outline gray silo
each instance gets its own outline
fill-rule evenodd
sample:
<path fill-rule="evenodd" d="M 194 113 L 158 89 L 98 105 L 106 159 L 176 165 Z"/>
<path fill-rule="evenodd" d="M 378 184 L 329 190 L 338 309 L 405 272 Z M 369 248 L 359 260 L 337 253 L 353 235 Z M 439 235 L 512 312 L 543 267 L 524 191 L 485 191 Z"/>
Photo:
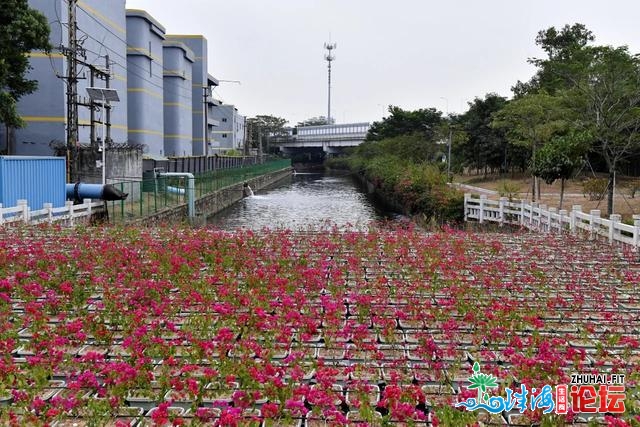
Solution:
<path fill-rule="evenodd" d="M 128 142 L 144 146 L 144 153 L 154 156 L 164 156 L 164 148 L 163 101 L 164 97 L 163 84 L 163 42 L 165 38 L 165 28 L 145 11 L 127 9 L 126 14 L 127 40 L 128 114 Z"/>
<path fill-rule="evenodd" d="M 163 43 L 164 73 L 164 152 L 166 156 L 191 156 L 193 152 L 192 129 L 192 98 L 193 94 L 192 85 L 192 67 L 195 60 L 194 54 L 184 43 L 168 40 Z"/>
<path fill-rule="evenodd" d="M 192 77 L 192 134 L 193 150 L 192 154 L 197 156 L 206 154 L 207 152 L 205 145 L 204 130 L 204 99 L 205 91 L 208 86 L 208 79 L 207 64 L 208 60 L 207 41 L 202 35 L 167 35 L 167 40 L 182 42 L 194 52 L 194 59 Z"/>

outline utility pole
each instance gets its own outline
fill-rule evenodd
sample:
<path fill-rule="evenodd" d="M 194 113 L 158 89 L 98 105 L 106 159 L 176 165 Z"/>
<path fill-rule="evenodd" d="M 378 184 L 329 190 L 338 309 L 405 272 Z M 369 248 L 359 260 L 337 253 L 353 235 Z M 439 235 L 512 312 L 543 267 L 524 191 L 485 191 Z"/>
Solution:
<path fill-rule="evenodd" d="M 101 161 L 102 175 L 102 183 L 104 186 L 107 182 L 107 171 L 106 169 L 107 161 L 106 157 L 107 143 L 111 141 L 111 131 L 110 127 L 111 123 L 111 109 L 110 104 L 103 99 L 102 106 L 103 111 L 102 136 L 103 139 L 102 144 L 102 157 Z M 105 88 L 110 89 L 110 66 L 109 57 L 108 53 L 105 57 L 105 69 L 106 73 L 105 78 Z M 104 125 L 106 120 L 106 126 Z"/>
<path fill-rule="evenodd" d="M 444 97 L 439 98 L 446 101 L 446 111 L 448 122 L 449 120 L 448 126 L 449 130 L 448 141 L 447 166 L 447 181 L 452 181 L 450 172 L 451 168 L 451 156 L 452 134 L 452 128 L 451 117 L 449 114 L 448 98 Z"/>
<path fill-rule="evenodd" d="M 77 74 L 77 57 L 78 50 L 77 33 L 76 6 L 77 0 L 68 0 L 68 46 L 65 52 L 67 59 L 67 90 L 66 94 L 67 108 L 66 150 L 67 160 L 67 178 L 68 182 L 73 182 L 77 180 L 78 176 L 78 133 Z"/>
<path fill-rule="evenodd" d="M 95 127 L 96 121 L 95 112 L 97 105 L 92 98 L 89 102 L 79 101 L 77 84 L 79 80 L 86 78 L 78 76 L 78 64 L 89 69 L 91 87 L 94 86 L 96 78 L 105 80 L 106 89 L 110 87 L 110 65 L 109 56 L 105 55 L 106 68 L 103 70 L 86 61 L 86 52 L 77 39 L 77 17 L 76 12 L 77 0 L 68 0 L 68 45 L 60 47 L 67 60 L 67 74 L 63 78 L 67 82 L 66 99 L 67 115 L 66 134 L 67 182 L 75 182 L 79 180 L 79 139 L 78 106 L 90 108 L 90 123 L 84 126 L 90 126 L 90 139 L 93 149 L 98 149 Z M 106 141 L 110 139 L 111 105 L 102 103 L 102 112 L 100 121 L 103 130 L 101 136 L 103 148 Z"/>
<path fill-rule="evenodd" d="M 105 140 L 105 147 L 107 142 L 112 142 L 111 135 L 111 106 L 108 102 L 105 109 L 104 105 L 106 116 L 106 137 L 104 134 L 103 137 Z M 105 57 L 105 68 L 106 72 L 104 76 L 105 80 L 105 88 L 110 89 L 110 62 L 108 53 Z"/>
<path fill-rule="evenodd" d="M 250 131 L 251 122 L 246 119 L 246 117 L 245 116 L 245 120 L 244 135 L 245 133 L 243 151 L 245 156 L 249 156 L 249 138 L 251 134 Z"/>
<path fill-rule="evenodd" d="M 77 102 L 77 105 L 89 108 L 90 112 L 90 120 L 88 125 L 80 124 L 78 126 L 90 126 L 90 140 L 92 152 L 95 155 L 104 150 L 107 134 L 106 130 L 110 123 L 106 117 L 106 110 L 111 106 L 104 103 L 98 103 L 90 95 L 89 102 Z M 110 75 L 107 65 L 107 70 L 102 70 L 95 66 L 84 61 L 76 59 L 76 63 L 88 68 L 90 75 L 90 88 L 94 88 L 96 79 L 105 80 L 106 87 L 109 87 L 108 79 Z M 101 128 L 100 137 L 100 144 L 98 144 L 96 132 L 96 124 L 99 124 Z M 96 120 L 96 112 L 97 108 L 101 110 L 100 118 Z M 104 157 L 100 164 L 103 165 L 105 162 Z M 105 180 L 103 176 L 103 181 Z M 107 63 L 108 64 L 108 56 Z"/>
<path fill-rule="evenodd" d="M 327 125 L 331 124 L 331 62 L 336 58 L 332 54 L 332 50 L 337 48 L 337 44 L 329 42 L 324 44 L 324 48 L 329 52 L 324 56 L 328 64 L 328 100 L 327 121 Z"/>
<path fill-rule="evenodd" d="M 90 115 L 90 141 L 92 150 L 96 150 L 97 146 L 95 127 L 95 107 L 96 105 L 93 99 L 90 99 L 89 105 Z M 90 87 L 95 87 L 95 70 L 92 68 L 90 68 Z"/>

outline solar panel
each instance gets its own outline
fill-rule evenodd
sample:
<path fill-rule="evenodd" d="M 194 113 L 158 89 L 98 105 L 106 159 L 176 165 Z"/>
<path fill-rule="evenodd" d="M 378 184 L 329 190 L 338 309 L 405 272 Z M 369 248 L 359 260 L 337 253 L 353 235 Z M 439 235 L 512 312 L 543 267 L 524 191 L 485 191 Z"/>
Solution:
<path fill-rule="evenodd" d="M 91 100 L 95 101 L 110 102 L 119 102 L 120 100 L 116 89 L 108 88 L 91 87 L 87 87 L 86 89 L 89 96 Z"/>

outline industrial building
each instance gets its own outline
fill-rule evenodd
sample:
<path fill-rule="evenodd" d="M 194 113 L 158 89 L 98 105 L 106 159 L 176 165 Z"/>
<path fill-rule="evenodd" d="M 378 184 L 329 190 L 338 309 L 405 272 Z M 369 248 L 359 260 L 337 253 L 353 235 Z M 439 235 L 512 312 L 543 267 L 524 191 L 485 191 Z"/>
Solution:
<path fill-rule="evenodd" d="M 195 60 L 193 52 L 181 42 L 165 40 L 163 44 L 163 59 L 165 68 L 163 72 L 164 114 L 164 156 L 191 156 L 193 151 L 192 136 L 192 125 L 193 121 L 192 106 L 192 67 Z"/>
<path fill-rule="evenodd" d="M 163 62 L 163 43 L 165 39 L 165 28 L 145 11 L 126 9 L 127 42 L 128 120 L 128 141 L 134 144 L 143 145 L 143 152 L 151 156 L 163 156 L 165 152 L 164 143 L 164 119 L 163 104 L 165 94 L 163 84 L 164 79 Z"/>
<path fill-rule="evenodd" d="M 30 56 L 32 69 L 28 77 L 38 81 L 38 90 L 21 98 L 18 104 L 18 109 L 27 126 L 21 129 L 10 129 L 0 126 L 0 151 L 7 154 L 18 155 L 45 156 L 54 154 L 54 144 L 65 144 L 67 108 L 66 97 L 67 86 L 65 78 L 68 74 L 66 61 L 60 48 L 68 44 L 68 2 L 64 0 L 29 0 L 29 5 L 45 15 L 51 26 L 50 42 L 54 48 L 52 53 L 32 52 Z M 104 87 L 108 85 L 117 91 L 121 102 L 113 105 L 110 117 L 111 125 L 106 130 L 114 141 L 127 141 L 127 70 L 125 0 L 112 0 L 108 2 L 97 0 L 83 0 L 77 2 L 76 10 L 78 49 L 78 57 L 83 63 L 95 65 L 95 70 L 81 65 L 78 69 L 78 100 L 83 105 L 78 106 L 79 129 L 78 142 L 87 144 L 91 142 L 92 116 L 96 124 L 101 118 L 102 111 L 94 111 L 95 117 L 88 106 L 89 100 L 86 88 L 92 86 Z M 107 82 L 99 71 L 105 71 L 110 77 Z M 95 129 L 99 132 L 100 126 L 95 125 Z"/>
<path fill-rule="evenodd" d="M 30 6 L 42 12 L 50 22 L 52 53 L 32 52 L 30 78 L 38 81 L 38 90 L 20 99 L 17 109 L 27 124 L 23 129 L 10 129 L 0 126 L 0 154 L 44 156 L 69 154 L 68 131 L 67 120 L 75 114 L 69 106 L 77 105 L 78 128 L 76 156 L 72 156 L 79 178 L 86 182 L 109 182 L 137 180 L 142 178 L 142 158 L 161 159 L 168 157 L 211 155 L 225 149 L 242 148 L 244 139 L 244 119 L 233 106 L 222 106 L 212 96 L 212 89 L 220 83 L 207 71 L 208 43 L 202 35 L 167 35 L 164 26 L 144 10 L 125 9 L 125 0 L 29 0 Z M 67 92 L 70 80 L 77 80 L 77 103 L 68 102 Z M 77 25 L 75 50 L 70 48 L 70 20 L 74 15 Z M 107 106 L 103 105 L 104 99 L 96 99 L 96 93 L 106 96 L 104 89 L 117 96 Z M 75 78 L 70 79 L 70 63 L 76 66 Z M 102 177 L 104 159 L 107 178 Z M 103 141 L 106 154 L 102 156 Z M 75 57 L 74 62 L 66 56 Z"/>
<path fill-rule="evenodd" d="M 245 131 L 246 117 L 239 114 L 237 109 L 234 105 L 224 104 L 220 104 L 213 110 L 213 116 L 219 123 L 218 127 L 212 132 L 212 148 L 216 151 L 232 149 L 243 150 L 245 143 Z"/>
<path fill-rule="evenodd" d="M 218 81 L 207 72 L 208 54 L 207 50 L 208 46 L 207 39 L 201 35 L 166 35 L 168 41 L 180 42 L 187 46 L 194 54 L 194 60 L 192 68 L 192 98 L 191 102 L 192 114 L 192 154 L 196 156 L 209 154 L 207 148 L 209 137 L 208 128 L 216 124 L 213 120 L 208 118 L 208 108 L 210 101 L 210 94 L 211 88 L 218 85 Z"/>

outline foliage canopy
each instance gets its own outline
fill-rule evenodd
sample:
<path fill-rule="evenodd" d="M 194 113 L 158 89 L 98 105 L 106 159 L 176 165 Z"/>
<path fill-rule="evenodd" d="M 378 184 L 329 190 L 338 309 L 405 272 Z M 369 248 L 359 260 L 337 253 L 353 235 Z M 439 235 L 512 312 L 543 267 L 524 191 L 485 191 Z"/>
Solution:
<path fill-rule="evenodd" d="M 18 113 L 16 105 L 20 97 L 35 91 L 38 83 L 25 77 L 30 68 L 29 61 L 29 53 L 34 50 L 50 51 L 49 38 L 50 29 L 46 19 L 42 13 L 29 7 L 27 0 L 5 0 L 0 11 L 0 57 L 0 122 L 11 127 L 22 127 L 24 123 Z"/>

